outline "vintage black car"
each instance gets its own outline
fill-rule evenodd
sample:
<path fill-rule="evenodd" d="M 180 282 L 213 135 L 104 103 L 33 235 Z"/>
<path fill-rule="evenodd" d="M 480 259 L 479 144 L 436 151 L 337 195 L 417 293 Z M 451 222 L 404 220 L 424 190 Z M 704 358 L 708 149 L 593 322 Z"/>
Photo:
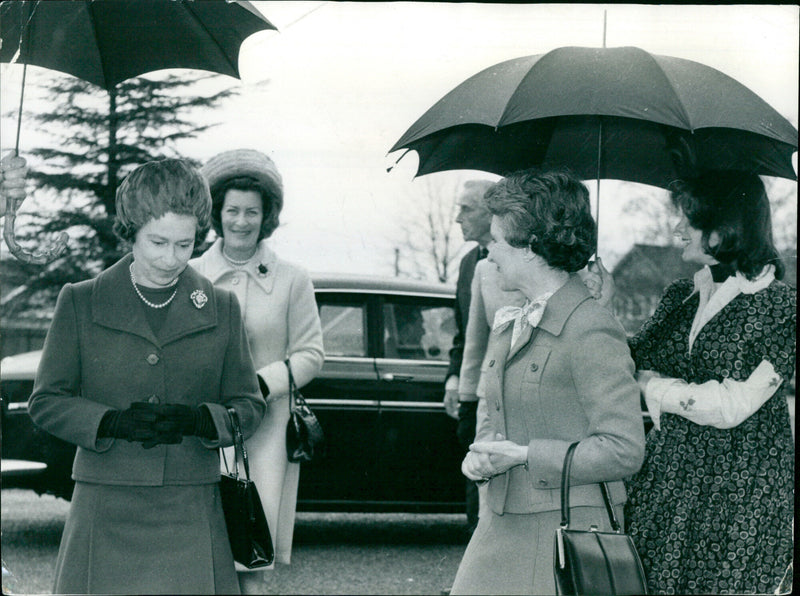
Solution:
<path fill-rule="evenodd" d="M 315 511 L 464 512 L 464 479 L 459 470 L 462 457 L 456 438 L 456 422 L 443 411 L 443 385 L 456 324 L 454 317 L 454 288 L 448 285 L 370 276 L 334 275 L 313 277 L 322 326 L 326 359 L 321 373 L 301 391 L 321 422 L 327 438 L 323 457 L 302 466 L 297 509 Z M 36 351 L 4 358 L 0 364 L 2 399 L 2 487 L 27 488 L 69 499 L 74 484 L 70 476 L 75 447 L 35 427 L 26 411 L 40 354 Z M 646 428 L 652 426 L 643 404 L 643 418 Z"/>
<path fill-rule="evenodd" d="M 322 324 L 326 359 L 320 375 L 301 390 L 326 432 L 326 448 L 320 459 L 302 467 L 298 499 L 299 510 L 460 512 L 464 510 L 464 481 L 460 471 L 461 454 L 456 440 L 455 421 L 446 415 L 442 403 L 444 379 L 456 326 L 454 316 L 454 288 L 445 285 L 370 276 L 314 276 L 314 284 Z M 39 351 L 4 358 L 0 366 L 2 378 L 2 428 L 3 488 L 23 487 L 69 499 L 73 485 L 70 474 L 75 448 L 33 426 L 26 407 L 39 358 Z"/>

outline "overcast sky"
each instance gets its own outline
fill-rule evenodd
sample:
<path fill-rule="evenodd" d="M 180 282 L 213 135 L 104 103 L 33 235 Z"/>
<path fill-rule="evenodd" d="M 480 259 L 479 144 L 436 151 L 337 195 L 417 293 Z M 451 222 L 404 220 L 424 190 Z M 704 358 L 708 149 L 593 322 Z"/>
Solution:
<path fill-rule="evenodd" d="M 386 173 L 400 155 L 386 155 L 390 147 L 425 110 L 464 79 L 497 62 L 569 45 L 603 46 L 603 17 L 607 10 L 606 47 L 634 45 L 651 52 L 703 62 L 730 75 L 753 90 L 798 126 L 798 6 L 683 6 L 531 4 L 268 2 L 253 2 L 280 31 L 256 33 L 244 43 L 240 56 L 241 81 L 223 76 L 227 83 L 241 87 L 242 95 L 208 118 L 224 124 L 180 147 L 185 154 L 204 161 L 218 151 L 245 146 L 261 150 L 272 157 L 284 177 L 285 201 L 281 227 L 272 240 L 278 253 L 313 270 L 392 273 L 395 226 L 406 197 L 420 186 L 422 179 L 413 180 L 417 156 L 408 153 L 391 172 Z M 601 247 L 619 253 L 634 239 L 635 226 L 615 217 L 622 200 L 613 182 L 602 182 Z M 20 67 L 2 65 L 2 111 L 18 102 Z M 0 143 L 4 151 L 13 146 L 14 120 L 3 119 Z M 29 69 L 29 80 L 36 84 L 48 71 Z M 20 152 L 37 137 L 25 131 Z M 464 178 L 464 173 L 431 175 Z"/>

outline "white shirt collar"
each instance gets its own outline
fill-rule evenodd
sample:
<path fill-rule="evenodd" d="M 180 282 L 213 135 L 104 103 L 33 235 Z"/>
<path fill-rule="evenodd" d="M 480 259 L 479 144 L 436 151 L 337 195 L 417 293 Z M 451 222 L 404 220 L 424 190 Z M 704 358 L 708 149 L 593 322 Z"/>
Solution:
<path fill-rule="evenodd" d="M 748 280 L 740 271 L 729 277 L 720 284 L 715 284 L 709 267 L 705 266 L 694 274 L 694 290 L 684 301 L 684 302 L 696 293 L 699 293 L 699 303 L 689 336 L 689 344 L 690 350 L 699 332 L 712 318 L 741 293 L 748 294 L 753 294 L 769 286 L 774 280 L 775 265 L 767 265 L 754 280 Z"/>

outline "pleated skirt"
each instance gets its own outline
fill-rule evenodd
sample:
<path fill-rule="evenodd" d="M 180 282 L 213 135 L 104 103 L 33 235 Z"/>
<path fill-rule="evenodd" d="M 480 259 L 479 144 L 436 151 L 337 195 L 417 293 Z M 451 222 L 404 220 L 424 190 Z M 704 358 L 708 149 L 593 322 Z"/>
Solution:
<path fill-rule="evenodd" d="M 561 521 L 560 510 L 529 514 L 507 514 L 499 515 L 488 509 L 483 509 L 477 525 L 460 564 L 450 594 L 480 594 L 503 595 L 507 594 L 556 595 L 553 565 L 554 534 Z M 602 531 L 610 531 L 610 523 L 605 507 L 570 507 L 571 528 L 587 529 L 594 524 Z M 622 506 L 615 506 L 618 519 L 622 525 Z"/>
<path fill-rule="evenodd" d="M 61 594 L 240 594 L 220 501 L 218 484 L 155 487 L 102 485 L 77 482 L 63 533 L 57 560 L 54 593 Z"/>

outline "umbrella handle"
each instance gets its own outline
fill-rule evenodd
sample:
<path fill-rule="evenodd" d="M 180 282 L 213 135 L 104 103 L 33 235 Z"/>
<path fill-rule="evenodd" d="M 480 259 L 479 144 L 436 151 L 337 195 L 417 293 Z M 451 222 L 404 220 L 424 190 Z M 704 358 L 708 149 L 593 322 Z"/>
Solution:
<path fill-rule="evenodd" d="M 7 204 L 3 234 L 6 243 L 11 253 L 18 259 L 26 263 L 41 265 L 48 264 L 61 256 L 66 252 L 68 236 L 65 232 L 61 233 L 52 245 L 29 252 L 17 243 L 14 233 L 16 214 L 16 210 L 21 203 L 9 200 Z"/>

